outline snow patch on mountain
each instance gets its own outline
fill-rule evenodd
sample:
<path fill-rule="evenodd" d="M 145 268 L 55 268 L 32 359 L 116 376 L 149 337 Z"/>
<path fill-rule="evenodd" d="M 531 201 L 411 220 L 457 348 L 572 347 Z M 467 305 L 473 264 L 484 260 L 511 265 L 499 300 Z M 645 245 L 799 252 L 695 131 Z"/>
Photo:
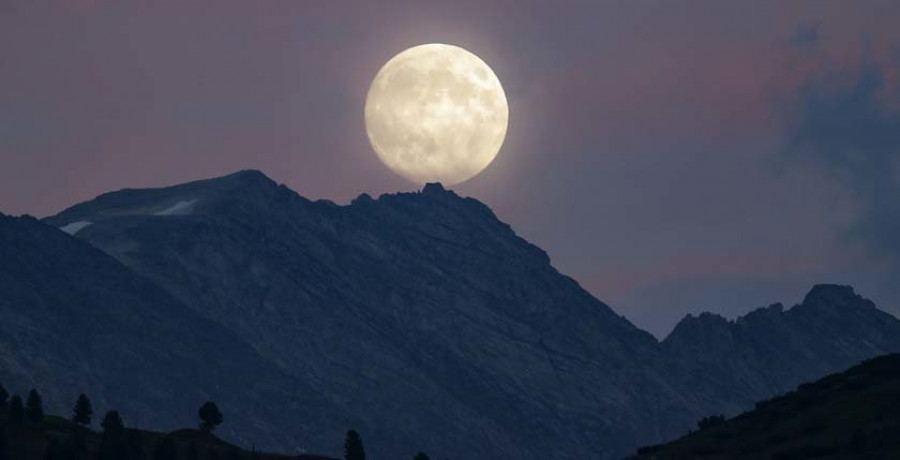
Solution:
<path fill-rule="evenodd" d="M 195 198 L 194 200 L 180 201 L 172 206 L 163 210 L 155 212 L 154 215 L 161 216 L 184 215 L 188 215 L 192 213 L 195 204 L 197 200 Z"/>
<path fill-rule="evenodd" d="M 90 225 L 92 225 L 92 222 L 86 221 L 79 221 L 71 223 L 59 228 L 63 231 L 71 235 L 75 235 L 77 232 Z"/>

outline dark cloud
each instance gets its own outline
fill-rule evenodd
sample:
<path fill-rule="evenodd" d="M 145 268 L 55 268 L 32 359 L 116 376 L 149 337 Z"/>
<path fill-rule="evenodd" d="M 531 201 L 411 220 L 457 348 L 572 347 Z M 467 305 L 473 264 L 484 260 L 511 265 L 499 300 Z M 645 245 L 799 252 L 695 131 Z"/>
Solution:
<path fill-rule="evenodd" d="M 867 50 L 858 67 L 829 70 L 814 76 L 800 89 L 792 114 L 788 151 L 791 156 L 823 166 L 830 178 L 848 192 L 856 205 L 857 217 L 847 236 L 864 242 L 876 256 L 886 258 L 896 270 L 900 270 L 900 94 L 897 90 L 898 63 L 896 59 L 879 59 L 873 51 Z"/>

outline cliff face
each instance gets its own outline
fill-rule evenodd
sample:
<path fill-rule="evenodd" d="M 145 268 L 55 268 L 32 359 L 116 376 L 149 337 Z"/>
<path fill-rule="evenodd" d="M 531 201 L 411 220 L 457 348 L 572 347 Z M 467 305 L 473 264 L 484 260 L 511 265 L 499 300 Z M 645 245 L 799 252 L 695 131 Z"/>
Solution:
<path fill-rule="evenodd" d="M 452 458 L 553 458 L 607 458 L 684 432 L 704 413 L 735 411 L 800 381 L 839 369 L 847 361 L 899 349 L 897 320 L 873 308 L 826 294 L 811 303 L 838 311 L 833 316 L 807 311 L 807 302 L 786 312 L 764 309 L 732 323 L 710 315 L 686 319 L 662 344 L 631 324 L 552 267 L 546 253 L 520 238 L 481 203 L 430 183 L 422 192 L 357 198 L 347 207 L 304 198 L 253 170 L 229 176 L 160 189 L 108 193 L 46 220 L 45 230 L 87 249 L 92 248 L 49 227 L 57 227 L 113 256 L 117 269 L 151 287 L 171 304 L 164 317 L 188 316 L 223 332 L 223 338 L 249 351 L 264 369 L 274 369 L 281 380 L 260 377 L 254 381 L 273 392 L 265 402 L 276 406 L 299 394 L 311 401 L 290 415 L 311 422 L 300 427 L 261 413 L 252 420 L 269 433 L 267 448 L 292 450 L 291 439 L 320 437 L 336 449 L 349 422 L 362 433 L 371 452 L 380 458 L 408 456 L 419 449 Z M 26 361 L 16 371 L 26 377 L 38 372 Z M 249 410 L 255 402 L 235 400 L 236 409 Z M 767 366 L 780 349 L 784 365 Z M 76 287 L 100 276 L 87 271 Z M 877 327 L 884 340 L 872 340 L 872 329 Z M 63 385 L 64 378 L 48 379 L 47 385 Z M 234 420 L 240 430 L 249 420 Z"/>

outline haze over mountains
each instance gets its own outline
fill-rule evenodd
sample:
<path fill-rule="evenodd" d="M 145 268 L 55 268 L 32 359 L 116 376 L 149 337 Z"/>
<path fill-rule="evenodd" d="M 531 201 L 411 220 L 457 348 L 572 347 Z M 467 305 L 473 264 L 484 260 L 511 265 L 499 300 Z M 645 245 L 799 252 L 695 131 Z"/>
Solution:
<path fill-rule="evenodd" d="M 191 422 L 196 406 L 206 398 L 216 398 L 226 415 L 225 437 L 264 448 L 294 453 L 297 449 L 334 454 L 347 427 L 361 431 L 373 458 L 400 458 L 419 449 L 452 458 L 567 458 L 610 458 L 685 432 L 703 415 L 722 412 L 732 414 L 799 384 L 880 354 L 900 351 L 900 322 L 844 286 L 816 286 L 797 307 L 771 306 L 731 322 L 710 314 L 685 318 L 663 342 L 639 329 L 556 270 L 544 252 L 519 237 L 483 204 L 429 183 L 421 192 L 358 198 L 346 206 L 304 198 L 254 170 L 167 188 L 111 192 L 46 219 L 0 217 L 0 380 L 19 393 L 31 385 L 41 388 L 52 411 L 67 408 L 78 392 L 88 392 L 104 406 L 121 409 L 128 420 L 157 428 L 176 428 Z"/>

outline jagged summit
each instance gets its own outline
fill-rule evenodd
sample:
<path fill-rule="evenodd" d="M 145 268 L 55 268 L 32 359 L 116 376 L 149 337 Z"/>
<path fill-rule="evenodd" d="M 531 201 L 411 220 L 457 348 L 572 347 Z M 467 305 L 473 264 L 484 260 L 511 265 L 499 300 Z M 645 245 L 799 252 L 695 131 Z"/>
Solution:
<path fill-rule="evenodd" d="M 186 222 L 211 219 L 221 222 L 228 220 L 259 229 L 301 225 L 332 226 L 347 221 L 357 225 L 362 222 L 382 221 L 411 228 L 443 229 L 445 239 L 469 246 L 486 245 L 480 240 L 495 238 L 512 238 L 518 247 L 549 263 L 549 257 L 541 250 L 517 237 L 509 226 L 499 220 L 490 208 L 474 198 L 462 197 L 438 183 L 427 183 L 420 192 L 383 194 L 376 198 L 364 193 L 344 206 L 323 199 L 311 201 L 284 185 L 276 182 L 258 170 L 243 170 L 225 176 L 159 188 L 127 189 L 103 194 L 92 200 L 71 207 L 44 221 L 69 233 L 88 236 L 112 227 L 118 232 L 130 227 L 148 231 L 158 225 L 164 226 L 159 231 L 166 232 L 178 221 Z"/>
<path fill-rule="evenodd" d="M 62 220 L 75 220 L 89 216 L 114 216 L 152 214 L 157 211 L 166 209 L 166 205 L 177 204 L 177 200 L 186 201 L 225 201 L 230 200 L 247 201 L 269 199 L 281 201 L 299 198 L 302 202 L 335 205 L 329 200 L 321 199 L 314 202 L 270 178 L 259 170 L 247 169 L 223 176 L 193 181 L 166 187 L 138 189 L 128 188 L 117 191 L 104 193 L 92 200 L 73 206 L 46 220 L 57 223 Z M 401 197 L 407 201 L 416 197 L 439 198 L 453 198 L 485 206 L 473 198 L 462 198 L 451 190 L 446 189 L 439 183 L 427 183 L 419 193 L 390 193 L 380 195 L 377 199 L 364 192 L 351 202 L 349 206 L 374 202 L 384 199 L 390 200 Z"/>
<path fill-rule="evenodd" d="M 834 314 L 850 314 L 860 308 L 874 308 L 874 303 L 856 293 L 852 286 L 833 284 L 819 284 L 812 287 L 801 303 L 787 310 L 782 303 L 775 303 L 768 306 L 755 309 L 746 314 L 730 320 L 718 314 L 709 312 L 703 312 L 696 316 L 689 314 L 679 321 L 667 338 L 675 334 L 682 335 L 685 330 L 694 330 L 699 327 L 726 327 L 772 321 L 780 321 L 789 316 L 805 315 L 809 313 L 820 312 L 830 312 Z"/>
<path fill-rule="evenodd" d="M 259 170 L 253 169 L 245 169 L 221 177 L 218 179 L 222 180 L 250 181 L 261 182 L 274 182 L 272 179 Z M 218 180 L 216 179 L 210 179 L 213 180 Z"/>
<path fill-rule="evenodd" d="M 857 294 L 852 286 L 833 284 L 820 284 L 814 286 L 804 298 L 802 305 L 822 305 L 849 306 L 863 306 L 874 305 L 872 302 Z"/>
<path fill-rule="evenodd" d="M 703 312 L 698 315 L 688 314 L 683 319 L 678 322 L 673 330 L 663 341 L 683 335 L 695 336 L 695 335 L 717 329 L 727 329 L 733 322 L 718 314 L 709 312 Z"/>
<path fill-rule="evenodd" d="M 426 183 L 423 188 L 421 192 L 423 195 L 430 196 L 442 196 L 446 194 L 450 193 L 455 195 L 455 193 L 449 191 L 444 188 L 442 184 L 438 182 L 432 183 Z"/>

